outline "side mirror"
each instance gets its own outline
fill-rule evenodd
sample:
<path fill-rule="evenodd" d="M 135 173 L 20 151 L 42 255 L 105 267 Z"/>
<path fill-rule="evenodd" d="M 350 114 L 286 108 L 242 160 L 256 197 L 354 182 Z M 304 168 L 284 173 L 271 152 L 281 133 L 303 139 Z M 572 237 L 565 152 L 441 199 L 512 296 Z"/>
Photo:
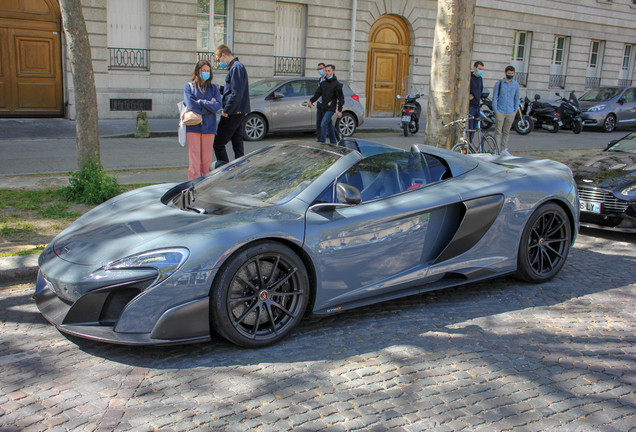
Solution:
<path fill-rule="evenodd" d="M 555 95 L 559 97 L 561 97 L 560 93 L 558 92 L 556 92 Z"/>
<path fill-rule="evenodd" d="M 401 99 L 401 95 L 397 94 L 399 95 L 396 95 L 397 100 L 398 99 Z"/>
<path fill-rule="evenodd" d="M 336 183 L 336 197 L 338 202 L 345 204 L 355 205 L 361 203 L 362 199 L 360 191 L 356 187 L 343 183 Z"/>
<path fill-rule="evenodd" d="M 281 92 L 274 92 L 274 99 L 281 99 L 285 97 Z"/>
<path fill-rule="evenodd" d="M 534 97 L 535 100 L 537 100 L 541 99 L 541 96 L 539 94 L 535 94 Z"/>
<path fill-rule="evenodd" d="M 620 97 L 622 98 L 619 98 L 618 102 L 620 105 L 624 105 L 622 104 L 626 103 L 626 99 L 624 97 Z"/>

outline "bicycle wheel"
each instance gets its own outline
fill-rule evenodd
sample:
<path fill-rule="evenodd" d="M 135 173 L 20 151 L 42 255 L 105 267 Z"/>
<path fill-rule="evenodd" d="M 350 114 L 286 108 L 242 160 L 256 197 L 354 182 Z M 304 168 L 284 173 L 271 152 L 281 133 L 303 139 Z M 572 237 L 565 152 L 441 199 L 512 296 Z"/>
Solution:
<path fill-rule="evenodd" d="M 467 145 L 464 143 L 459 143 L 452 147 L 451 151 L 463 154 L 465 155 L 469 153 L 469 149 Z"/>
<path fill-rule="evenodd" d="M 498 145 L 493 135 L 488 134 L 484 134 L 482 138 L 483 142 L 483 148 L 485 153 L 488 153 L 494 155 L 498 155 L 500 154 L 500 150 Z"/>

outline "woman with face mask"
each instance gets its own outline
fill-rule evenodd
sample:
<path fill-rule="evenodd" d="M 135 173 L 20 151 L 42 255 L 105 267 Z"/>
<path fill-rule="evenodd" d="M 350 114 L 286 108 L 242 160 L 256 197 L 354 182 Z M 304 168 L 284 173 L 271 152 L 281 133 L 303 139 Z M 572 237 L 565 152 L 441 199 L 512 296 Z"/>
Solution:
<path fill-rule="evenodd" d="M 218 86 L 212 82 L 211 64 L 206 60 L 200 60 L 196 65 L 192 74 L 192 80 L 185 85 L 184 90 L 185 104 L 189 110 L 202 115 L 202 123 L 186 127 L 186 139 L 188 150 L 189 160 L 188 179 L 191 180 L 208 173 L 212 161 L 213 145 L 217 129 L 216 113 L 221 109 L 221 96 Z"/>

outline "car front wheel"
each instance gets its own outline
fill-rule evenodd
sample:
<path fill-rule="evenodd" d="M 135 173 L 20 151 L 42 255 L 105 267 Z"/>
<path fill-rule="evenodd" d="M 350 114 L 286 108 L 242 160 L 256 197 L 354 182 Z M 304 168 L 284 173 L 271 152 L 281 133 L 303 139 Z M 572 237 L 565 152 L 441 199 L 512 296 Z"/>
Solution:
<path fill-rule="evenodd" d="M 338 119 L 338 130 L 342 137 L 348 137 L 352 136 L 355 132 L 357 127 L 357 122 L 355 118 L 352 114 L 344 112 L 340 119 Z"/>
<path fill-rule="evenodd" d="M 220 270 L 219 276 L 212 286 L 210 297 L 210 317 L 211 325 L 219 334 L 237 345 L 252 348 L 258 348 L 276 343 L 292 332 L 303 317 L 309 298 L 309 281 L 306 269 L 301 259 L 290 248 L 275 242 L 262 242 L 249 246 L 230 257 Z"/>
<path fill-rule="evenodd" d="M 608 115 L 605 119 L 603 125 L 603 131 L 606 132 L 611 132 L 615 129 L 616 125 L 616 119 L 613 114 L 608 114 Z"/>
<path fill-rule="evenodd" d="M 523 231 L 519 246 L 518 259 L 517 277 L 522 280 L 533 283 L 544 283 L 553 278 L 562 269 L 568 254 L 572 237 L 569 219 L 565 212 L 559 205 L 552 203 L 546 203 L 537 209 L 531 217 Z"/>
<path fill-rule="evenodd" d="M 245 139 L 249 141 L 257 141 L 263 139 L 267 132 L 267 126 L 265 121 L 263 117 L 258 114 L 253 113 L 248 115 L 245 119 L 244 124 L 244 129 L 243 134 Z"/>

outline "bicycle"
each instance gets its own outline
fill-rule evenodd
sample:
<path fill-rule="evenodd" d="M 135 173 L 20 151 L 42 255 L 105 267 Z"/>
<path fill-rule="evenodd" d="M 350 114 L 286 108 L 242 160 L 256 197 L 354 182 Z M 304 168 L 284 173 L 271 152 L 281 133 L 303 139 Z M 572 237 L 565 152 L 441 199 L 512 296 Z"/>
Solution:
<path fill-rule="evenodd" d="M 451 151 L 464 154 L 485 153 L 496 155 L 500 155 L 500 150 L 493 135 L 482 131 L 480 123 L 480 118 L 476 118 L 477 122 L 476 129 L 467 129 L 466 124 L 475 117 L 469 116 L 459 119 L 447 124 L 442 121 L 442 125 L 445 127 L 453 126 L 459 123 L 463 123 L 462 134 L 458 143 L 451 148 Z M 474 132 L 472 142 L 468 138 L 466 133 Z"/>

